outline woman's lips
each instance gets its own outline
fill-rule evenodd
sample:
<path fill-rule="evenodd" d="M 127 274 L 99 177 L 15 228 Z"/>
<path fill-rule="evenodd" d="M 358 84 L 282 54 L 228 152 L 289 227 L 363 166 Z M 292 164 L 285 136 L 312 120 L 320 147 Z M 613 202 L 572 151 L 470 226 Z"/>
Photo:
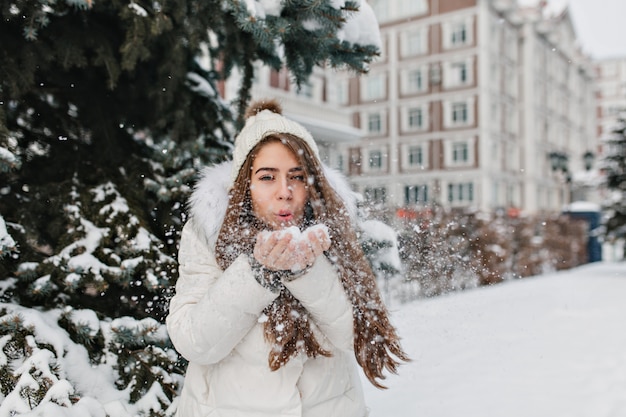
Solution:
<path fill-rule="evenodd" d="M 282 221 L 289 221 L 293 219 L 293 213 L 290 211 L 284 210 L 282 210 L 277 213 L 278 218 Z"/>

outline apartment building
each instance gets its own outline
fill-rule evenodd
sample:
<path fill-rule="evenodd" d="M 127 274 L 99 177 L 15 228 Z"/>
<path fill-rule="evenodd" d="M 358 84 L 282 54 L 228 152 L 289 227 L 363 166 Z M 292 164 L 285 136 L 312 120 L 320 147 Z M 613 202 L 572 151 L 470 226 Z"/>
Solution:
<path fill-rule="evenodd" d="M 576 180 L 589 169 L 589 156 L 596 156 L 597 140 L 595 132 L 597 123 L 596 112 L 594 68 L 590 58 L 581 54 L 572 22 L 567 8 L 550 16 L 534 17 L 539 9 L 526 9 L 517 11 L 522 20 L 520 28 L 520 40 L 523 44 L 521 61 L 523 66 L 520 72 L 522 79 L 522 124 L 519 129 L 523 136 L 525 161 L 524 168 L 524 206 L 530 210 L 558 210 L 574 200 L 588 200 L 593 198 L 587 191 L 585 181 L 580 183 Z"/>
<path fill-rule="evenodd" d="M 595 70 L 597 89 L 597 111 L 598 123 L 597 136 L 600 138 L 611 131 L 611 128 L 615 123 L 620 112 L 626 111 L 626 57 L 615 57 L 602 59 L 595 62 Z"/>
<path fill-rule="evenodd" d="M 593 69 L 588 59 L 580 53 L 571 20 L 566 9 L 550 17 L 542 6 L 522 8 L 513 0 L 368 0 L 379 21 L 382 45 L 381 56 L 371 65 L 369 74 L 360 77 L 346 72 L 317 70 L 304 90 L 296 92 L 286 74 L 259 67 L 254 95 L 276 95 L 286 103 L 287 114 L 303 122 L 314 134 L 321 129 L 322 153 L 327 163 L 348 175 L 354 188 L 373 204 L 418 211 L 432 204 L 454 207 L 473 207 L 486 211 L 501 210 L 533 212 L 561 210 L 572 198 L 572 172 L 583 168 L 583 155 L 595 146 L 595 113 L 593 89 Z M 559 166 L 552 169 L 550 156 Z"/>

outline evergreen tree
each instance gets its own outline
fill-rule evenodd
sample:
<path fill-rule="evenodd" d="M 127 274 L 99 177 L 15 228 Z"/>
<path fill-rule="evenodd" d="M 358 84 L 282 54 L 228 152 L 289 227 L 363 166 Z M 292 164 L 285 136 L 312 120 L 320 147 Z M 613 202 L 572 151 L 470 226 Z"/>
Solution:
<path fill-rule="evenodd" d="M 176 261 L 178 234 L 185 219 L 185 203 L 199 166 L 229 158 L 233 135 L 249 100 L 255 65 L 267 65 L 278 70 L 287 66 L 298 85 L 306 81 L 315 65 L 328 65 L 363 73 L 377 52 L 376 46 L 349 41 L 339 35 L 347 20 L 359 18 L 360 1 L 290 0 L 268 11 L 256 0 L 158 0 L 150 2 L 123 0 L 17 0 L 0 4 L 0 198 L 0 412 L 11 415 L 55 405 L 64 409 L 89 404 L 83 385 L 62 367 L 78 345 L 94 368 L 109 365 L 115 370 L 115 390 L 125 399 L 102 406 L 108 415 L 170 415 L 183 363 L 171 348 L 163 327 L 169 292 L 177 278 Z M 238 98 L 233 104 L 221 100 L 219 93 L 220 83 L 237 70 L 243 75 Z M 42 330 L 41 312 L 47 312 L 56 324 L 46 323 L 66 335 L 61 343 Z M 110 405 L 127 401 L 124 412 Z M 44 359 L 27 364 L 34 353 Z M 102 409 L 87 407 L 96 415 L 103 415 Z"/>
<path fill-rule="evenodd" d="M 390 303 L 392 296 L 392 281 L 397 281 L 401 278 L 402 266 L 398 248 L 398 239 L 397 232 L 392 228 L 383 222 L 375 219 L 366 219 L 359 222 L 359 238 L 363 251 L 369 262 L 377 278 L 385 302 Z"/>
<path fill-rule="evenodd" d="M 478 258 L 478 253 L 471 253 L 468 241 L 468 234 L 473 232 L 468 225 L 471 214 L 462 212 L 452 212 L 433 204 L 413 219 L 408 220 L 400 234 L 400 254 L 406 269 L 406 281 L 410 289 L 416 286 L 420 296 L 430 297 L 479 285 L 479 276 L 472 267 L 470 261 Z"/>
<path fill-rule="evenodd" d="M 610 192 L 609 197 L 604 203 L 604 210 L 606 214 L 605 229 L 606 239 L 613 242 L 617 239 L 626 239 L 626 112 L 622 112 L 617 122 L 609 134 L 604 140 L 604 153 L 602 166 L 606 174 L 606 185 Z M 626 260 L 626 244 L 624 247 L 624 257 Z"/>

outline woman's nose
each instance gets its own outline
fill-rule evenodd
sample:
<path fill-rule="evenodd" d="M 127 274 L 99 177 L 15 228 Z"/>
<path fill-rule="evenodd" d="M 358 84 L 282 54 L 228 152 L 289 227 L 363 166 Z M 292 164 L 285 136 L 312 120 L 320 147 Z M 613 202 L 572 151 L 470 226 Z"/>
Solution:
<path fill-rule="evenodd" d="M 278 195 L 279 199 L 291 199 L 292 195 L 292 186 L 289 184 L 287 179 L 286 178 L 282 180 L 281 180 L 279 184 L 279 186 Z"/>

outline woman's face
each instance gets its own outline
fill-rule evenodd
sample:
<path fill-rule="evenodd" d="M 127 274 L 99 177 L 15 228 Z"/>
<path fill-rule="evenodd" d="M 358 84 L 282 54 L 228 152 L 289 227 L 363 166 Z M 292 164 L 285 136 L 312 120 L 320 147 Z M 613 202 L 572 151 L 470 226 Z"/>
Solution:
<path fill-rule="evenodd" d="M 304 170 L 300 163 L 290 150 L 280 142 L 269 142 L 261 147 L 257 153 L 252 166 L 250 191 L 253 211 L 256 216 L 274 230 L 281 229 L 293 225 L 298 226 L 302 223 L 304 216 L 304 210 L 308 195 Z"/>

